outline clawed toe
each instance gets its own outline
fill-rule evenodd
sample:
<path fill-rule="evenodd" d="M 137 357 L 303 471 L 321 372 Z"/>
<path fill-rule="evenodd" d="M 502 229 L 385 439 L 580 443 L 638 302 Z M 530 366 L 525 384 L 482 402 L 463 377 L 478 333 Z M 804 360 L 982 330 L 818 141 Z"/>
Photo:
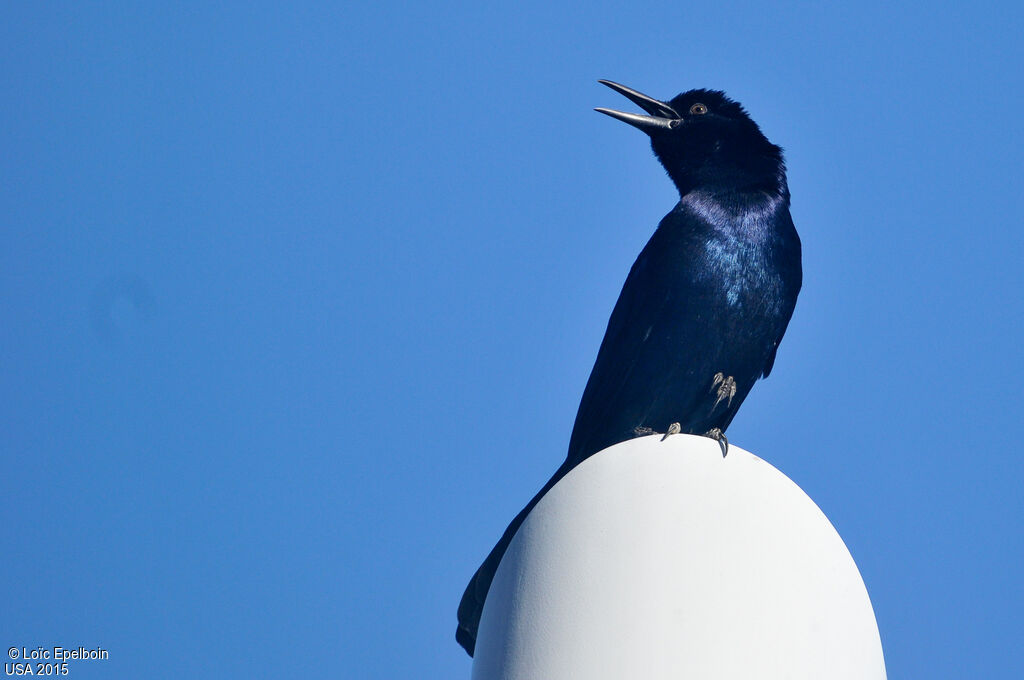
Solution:
<path fill-rule="evenodd" d="M 722 400 L 727 400 L 727 406 L 731 406 L 731 402 L 737 391 L 737 386 L 735 380 L 732 376 L 726 376 L 721 372 L 719 372 L 713 377 L 711 390 L 716 392 L 716 400 L 711 410 L 715 410 Z"/>
<path fill-rule="evenodd" d="M 729 443 L 727 438 L 720 428 L 713 428 L 703 435 L 718 441 L 722 451 L 723 459 L 728 455 Z"/>

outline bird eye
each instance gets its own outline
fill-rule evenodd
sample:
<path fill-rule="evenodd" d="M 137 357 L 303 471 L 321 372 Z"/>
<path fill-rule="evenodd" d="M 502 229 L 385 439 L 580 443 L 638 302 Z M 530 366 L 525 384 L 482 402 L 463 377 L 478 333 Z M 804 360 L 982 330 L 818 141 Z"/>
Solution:
<path fill-rule="evenodd" d="M 705 105 L 700 103 L 696 103 L 690 107 L 689 112 L 693 114 L 699 115 L 706 114 L 708 110 Z"/>

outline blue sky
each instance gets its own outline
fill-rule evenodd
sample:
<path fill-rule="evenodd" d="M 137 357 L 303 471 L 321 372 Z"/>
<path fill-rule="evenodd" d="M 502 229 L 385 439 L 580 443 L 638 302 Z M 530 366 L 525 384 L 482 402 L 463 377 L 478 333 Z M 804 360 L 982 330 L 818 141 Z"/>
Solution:
<path fill-rule="evenodd" d="M 1021 677 L 1022 619 L 1024 381 L 1022 187 L 1023 15 L 1020 3 L 752 3 L 457 4 L 250 4 L 10 4 L 0 27 L 0 221 L 1 464 L 0 642 L 20 646 L 104 647 L 111 660 L 72 664 L 72 677 L 468 677 L 471 663 L 454 641 L 455 609 L 465 583 L 508 522 L 562 460 L 579 399 L 615 298 L 635 256 L 676 197 L 641 133 L 590 110 L 629 104 L 595 80 L 608 77 L 664 99 L 694 87 L 720 87 L 745 105 L 769 137 L 787 150 L 794 218 L 804 243 L 804 289 L 770 380 L 757 385 L 728 432 L 732 441 L 772 462 L 806 490 L 837 526 L 862 571 L 878 617 L 890 677 Z"/>

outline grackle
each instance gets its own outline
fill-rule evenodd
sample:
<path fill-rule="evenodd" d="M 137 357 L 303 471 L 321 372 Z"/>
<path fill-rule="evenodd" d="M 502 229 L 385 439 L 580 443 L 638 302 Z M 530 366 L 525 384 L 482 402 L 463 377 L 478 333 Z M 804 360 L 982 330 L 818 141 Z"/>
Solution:
<path fill-rule="evenodd" d="M 469 583 L 458 609 L 457 641 L 473 656 L 481 611 L 497 566 L 517 529 L 538 500 L 569 471 L 592 454 L 632 437 L 663 432 L 665 437 L 682 432 L 718 439 L 724 456 L 729 451 L 724 432 L 757 379 L 769 376 L 801 286 L 801 245 L 789 212 L 790 199 L 782 150 L 767 139 L 741 105 L 715 90 L 690 90 L 665 103 L 614 82 L 600 80 L 644 110 L 647 116 L 600 108 L 595 110 L 634 126 L 649 135 L 654 153 L 679 191 L 680 201 L 662 220 L 633 265 L 612 314 L 578 410 L 565 462 L 511 524 Z"/>

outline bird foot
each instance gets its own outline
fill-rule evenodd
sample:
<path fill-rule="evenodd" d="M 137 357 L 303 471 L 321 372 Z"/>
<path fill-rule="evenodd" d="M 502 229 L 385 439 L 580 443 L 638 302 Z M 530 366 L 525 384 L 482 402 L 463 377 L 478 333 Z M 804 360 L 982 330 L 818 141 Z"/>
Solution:
<path fill-rule="evenodd" d="M 643 426 L 638 426 L 633 429 L 634 436 L 639 437 L 651 435 L 656 433 L 652 428 Z"/>
<path fill-rule="evenodd" d="M 728 440 L 720 428 L 713 428 L 703 435 L 704 436 L 718 441 L 722 451 L 723 459 L 727 456 L 729 445 Z"/>
<path fill-rule="evenodd" d="M 734 377 L 730 376 L 725 376 L 721 371 L 714 375 L 711 391 L 717 391 L 716 400 L 712 410 L 716 408 L 723 399 L 727 399 L 727 406 L 731 406 L 731 401 L 737 391 L 737 387 Z"/>
<path fill-rule="evenodd" d="M 681 433 L 681 426 L 679 422 L 675 422 L 670 424 L 666 432 L 660 441 L 663 441 L 671 435 Z"/>

